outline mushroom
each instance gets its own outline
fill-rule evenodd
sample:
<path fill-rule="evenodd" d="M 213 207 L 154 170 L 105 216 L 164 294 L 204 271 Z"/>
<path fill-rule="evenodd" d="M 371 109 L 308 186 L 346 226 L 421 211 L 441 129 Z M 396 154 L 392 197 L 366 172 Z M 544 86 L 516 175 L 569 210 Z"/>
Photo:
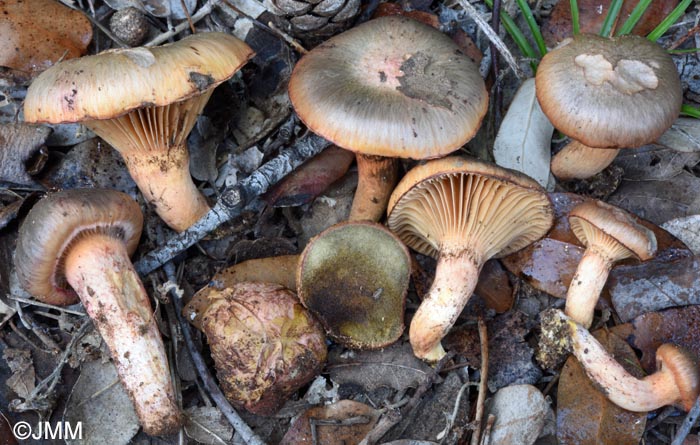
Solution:
<path fill-rule="evenodd" d="M 552 158 L 552 173 L 560 179 L 586 178 L 602 170 L 610 164 L 616 155 L 615 149 L 638 147 L 653 142 L 671 126 L 679 114 L 682 103 L 682 93 L 680 79 L 675 65 L 669 54 L 657 44 L 639 36 L 627 35 L 612 38 L 580 33 L 543 57 L 536 74 L 536 94 L 542 109 L 554 126 L 578 143 L 566 147 Z"/>
<path fill-rule="evenodd" d="M 350 215 L 351 220 L 379 220 L 383 215 L 389 196 L 397 178 L 397 158 L 425 159 L 441 157 L 458 149 L 474 136 L 487 109 L 488 96 L 477 66 L 444 34 L 429 26 L 408 18 L 392 16 L 379 18 L 357 26 L 324 42 L 305 55 L 295 67 L 289 82 L 289 97 L 301 120 L 314 132 L 343 148 L 355 152 L 358 165 L 358 185 Z"/>
<path fill-rule="evenodd" d="M 656 237 L 652 231 L 635 220 L 632 215 L 619 208 L 600 201 L 590 200 L 577 205 L 569 213 L 569 224 L 573 232 L 586 249 L 580 261 L 567 292 L 565 311 L 573 320 L 587 328 L 591 326 L 596 304 L 614 263 L 627 258 L 635 258 L 639 260 L 648 260 L 655 255 L 657 247 Z"/>
<path fill-rule="evenodd" d="M 267 283 L 239 282 L 231 286 L 219 289 L 208 287 L 199 291 L 185 308 L 186 317 L 207 336 L 219 381 L 228 400 L 256 414 L 273 415 L 291 395 L 320 373 L 327 356 L 327 350 L 323 328 L 301 304 L 291 291 L 277 284 Z"/>
<path fill-rule="evenodd" d="M 330 338 L 347 347 L 358 349 L 375 349 L 384 347 L 396 341 L 405 329 L 403 319 L 405 300 L 410 278 L 411 262 L 408 250 L 397 236 L 379 224 L 367 221 L 339 223 L 327 229 L 312 239 L 307 245 L 300 257 L 296 275 L 297 291 L 300 300 L 323 324 Z"/>
<path fill-rule="evenodd" d="M 185 230 L 209 210 L 206 200 L 195 186 L 189 173 L 189 156 L 186 144 L 187 137 L 215 87 L 231 77 L 254 53 L 245 43 L 230 35 L 221 33 L 203 33 L 190 36 L 175 43 L 154 48 L 118 49 L 60 63 L 43 72 L 29 87 L 24 104 L 25 121 L 33 123 L 53 123 L 82 122 L 121 153 L 132 177 L 145 197 L 165 223 L 177 231 Z"/>
<path fill-rule="evenodd" d="M 662 344 L 656 351 L 656 372 L 640 379 L 629 374 L 604 348 L 588 330 L 558 310 L 553 309 L 542 314 L 543 337 L 540 342 L 563 344 L 565 349 L 571 351 L 580 362 L 591 381 L 596 384 L 609 400 L 618 406 L 629 411 L 642 412 L 650 411 L 666 405 L 677 405 L 688 412 L 700 393 L 700 373 L 696 359 L 688 352 L 673 344 Z"/>
<path fill-rule="evenodd" d="M 54 304 L 68 304 L 75 301 L 77 294 L 108 347 L 121 380 L 129 395 L 145 432 L 150 435 L 161 435 L 174 432 L 180 426 L 181 418 L 170 377 L 167 357 L 147 294 L 129 258 L 136 248 L 141 233 L 143 218 L 138 204 L 125 194 L 107 189 L 73 189 L 54 193 L 38 202 L 31 210 L 20 228 L 14 262 L 18 278 L 22 287 L 41 301 Z"/>
<path fill-rule="evenodd" d="M 544 235 L 553 223 L 553 211 L 547 193 L 537 182 L 523 174 L 470 158 L 450 157 L 428 162 L 409 171 L 397 186 L 390 198 L 388 209 L 388 225 L 407 245 L 420 253 L 439 258 L 432 286 L 414 316 L 409 329 L 410 341 L 416 356 L 427 361 L 438 361 L 445 353 L 440 342 L 454 323 L 474 290 L 482 266 L 488 259 L 507 255 L 523 248 Z"/>

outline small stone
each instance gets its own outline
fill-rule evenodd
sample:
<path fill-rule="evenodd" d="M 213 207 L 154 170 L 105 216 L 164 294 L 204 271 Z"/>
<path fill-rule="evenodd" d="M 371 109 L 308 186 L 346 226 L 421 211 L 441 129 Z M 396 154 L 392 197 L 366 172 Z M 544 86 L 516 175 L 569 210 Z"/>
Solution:
<path fill-rule="evenodd" d="M 129 7 L 121 9 L 114 13 L 110 20 L 110 29 L 114 34 L 118 38 L 131 47 L 140 45 L 144 40 L 148 34 L 149 30 L 149 25 L 146 16 L 138 9 L 134 7 Z"/>

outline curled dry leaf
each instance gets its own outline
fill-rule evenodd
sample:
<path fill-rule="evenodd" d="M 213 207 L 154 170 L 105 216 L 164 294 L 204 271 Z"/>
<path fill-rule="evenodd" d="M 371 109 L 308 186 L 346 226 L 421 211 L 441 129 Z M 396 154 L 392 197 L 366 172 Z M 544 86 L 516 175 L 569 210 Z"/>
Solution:
<path fill-rule="evenodd" d="M 542 187 L 547 187 L 550 175 L 551 149 L 550 151 L 551 138 L 554 128 L 549 120 L 542 111 L 535 93 L 535 79 L 531 78 L 524 81 L 519 88 L 502 122 L 494 143 L 493 155 L 497 164 L 504 167 L 520 171 L 535 179 Z"/>
<path fill-rule="evenodd" d="M 30 352 L 26 350 L 7 348 L 3 352 L 3 358 L 12 372 L 12 376 L 6 380 L 5 385 L 15 393 L 19 397 L 23 399 L 28 399 L 35 388 L 35 378 L 36 378 L 34 366 Z"/>
<path fill-rule="evenodd" d="M 58 61 L 83 56 L 92 37 L 92 25 L 82 13 L 70 9 L 54 0 L 4 0 L 0 6 L 0 65 L 25 73 L 29 79 Z"/>
<path fill-rule="evenodd" d="M 577 267 L 584 250 L 570 229 L 567 216 L 572 208 L 588 199 L 574 194 L 566 193 L 549 193 L 553 205 L 555 217 L 554 225 L 546 237 L 534 243 L 522 250 L 502 259 L 504 266 L 512 273 L 523 278 L 530 284 L 537 289 L 559 298 L 565 298 L 568 287 Z M 641 224 L 653 231 L 657 239 L 658 249 L 657 257 L 643 264 L 653 264 L 666 262 L 671 258 L 690 255 L 690 251 L 683 243 L 661 228 L 647 221 L 641 220 Z M 626 261 L 619 264 L 631 264 L 635 261 Z"/>
<path fill-rule="evenodd" d="M 490 444 L 495 445 L 499 444 L 518 445 L 532 445 L 538 437 L 543 429 L 548 406 L 542 393 L 532 385 L 512 385 L 500 389 L 490 401 L 487 412 L 494 415 L 495 419 L 490 436 Z"/>
<path fill-rule="evenodd" d="M 37 153 L 45 142 L 50 131 L 47 127 L 22 124 L 0 124 L 0 183 L 4 182 L 16 185 L 25 186 L 36 186 L 36 183 L 27 171 L 28 163 Z"/>
<path fill-rule="evenodd" d="M 342 400 L 331 405 L 315 407 L 308 409 L 292 424 L 279 445 L 292 445 L 316 443 L 326 445 L 357 445 L 375 425 L 381 413 L 365 404 L 350 400 Z M 316 439 L 312 439 L 315 435 Z"/>
<path fill-rule="evenodd" d="M 675 122 L 662 136 L 657 139 L 656 143 L 680 152 L 700 152 L 700 120 L 693 118 L 678 118 Z"/>
<path fill-rule="evenodd" d="M 354 153 L 335 146 L 330 146 L 289 175 L 265 194 L 264 198 L 269 205 L 276 207 L 300 206 L 309 203 L 322 193 L 333 183 L 345 174 L 355 158 Z"/>
<path fill-rule="evenodd" d="M 646 420 L 646 413 L 634 413 L 618 407 L 608 400 L 603 393 L 594 386 L 575 357 L 569 356 L 561 372 L 557 394 L 557 435 L 560 445 L 603 445 L 638 444 L 644 431 Z M 633 349 L 623 340 L 614 334 L 602 329 L 592 333 L 626 370 L 638 378 L 644 375 Z"/>

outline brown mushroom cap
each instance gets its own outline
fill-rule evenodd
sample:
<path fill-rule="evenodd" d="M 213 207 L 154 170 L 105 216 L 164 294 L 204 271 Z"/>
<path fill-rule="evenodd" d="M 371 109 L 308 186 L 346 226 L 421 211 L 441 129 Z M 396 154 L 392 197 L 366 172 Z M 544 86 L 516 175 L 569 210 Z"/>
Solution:
<path fill-rule="evenodd" d="M 473 159 L 458 157 L 448 157 L 419 165 L 407 173 L 391 195 L 388 211 L 388 225 L 408 246 L 421 253 L 437 257 L 443 246 L 471 246 L 477 264 L 494 256 L 504 256 L 523 248 L 544 235 L 553 223 L 553 213 L 549 199 L 544 189 L 534 180 L 518 172 Z"/>
<path fill-rule="evenodd" d="M 58 192 L 50 195 L 38 202 L 31 210 L 20 228 L 14 262 L 20 284 L 27 291 L 43 301 L 52 304 L 69 304 L 77 301 L 77 296 L 66 282 L 63 269 L 65 257 L 75 239 L 95 233 L 106 234 L 124 241 L 129 255 L 135 251 L 141 234 L 143 219 L 140 206 L 126 194 L 112 190 L 102 189 L 72 189 Z"/>
<path fill-rule="evenodd" d="M 62 123 L 115 118 L 132 110 L 146 106 L 162 106 L 192 97 L 212 88 L 231 77 L 254 53 L 244 42 L 228 34 L 211 32 L 192 35 L 175 43 L 153 48 L 142 47 L 106 51 L 97 55 L 68 60 L 53 66 L 35 79 L 28 90 L 24 105 L 24 114 L 26 122 L 41 123 Z"/>
<path fill-rule="evenodd" d="M 366 221 L 339 223 L 327 229 L 312 239 L 301 255 L 297 272 L 297 288 L 299 299 L 323 324 L 332 339 L 350 348 L 373 349 L 388 346 L 400 337 L 404 329 L 403 321 L 405 298 L 409 283 L 411 266 L 409 252 L 398 237 L 381 225 Z"/>
<path fill-rule="evenodd" d="M 641 260 L 648 260 L 654 256 L 657 248 L 656 237 L 652 231 L 638 222 L 627 212 L 619 208 L 600 201 L 591 200 L 580 204 L 573 208 L 569 214 L 569 221 L 571 229 L 580 241 L 588 247 L 593 247 L 614 261 L 632 257 Z"/>
<path fill-rule="evenodd" d="M 656 352 L 657 372 L 662 371 L 668 372 L 672 375 L 674 384 L 677 386 L 679 395 L 679 403 L 685 411 L 689 411 L 700 393 L 700 376 L 696 359 L 687 351 L 679 347 L 672 344 L 665 343 L 660 346 Z"/>
<path fill-rule="evenodd" d="M 592 147 L 622 148 L 637 147 L 652 142 L 671 126 L 679 114 L 682 102 L 681 84 L 676 67 L 671 58 L 660 46 L 641 37 L 629 35 L 612 38 L 606 38 L 594 35 L 579 34 L 570 42 L 548 53 L 542 60 L 537 70 L 536 81 L 537 97 L 543 111 L 557 129 L 568 136 Z"/>
<path fill-rule="evenodd" d="M 408 18 L 395 16 L 375 19 L 329 39 L 304 56 L 295 67 L 289 83 L 290 99 L 300 118 L 311 130 L 345 149 L 369 155 L 422 159 L 439 157 L 455 150 L 474 136 L 487 109 L 488 96 L 477 66 L 459 50 L 449 37 L 429 26 Z"/>

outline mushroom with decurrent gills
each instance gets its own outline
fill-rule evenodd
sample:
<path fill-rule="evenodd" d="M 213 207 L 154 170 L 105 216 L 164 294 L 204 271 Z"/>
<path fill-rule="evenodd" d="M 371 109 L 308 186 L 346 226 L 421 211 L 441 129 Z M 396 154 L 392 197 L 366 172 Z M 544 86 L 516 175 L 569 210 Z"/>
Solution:
<path fill-rule="evenodd" d="M 542 337 L 540 341 L 549 344 L 563 345 L 565 350 L 572 352 L 580 362 L 591 381 L 598 386 L 608 399 L 618 406 L 629 411 L 642 412 L 651 411 L 666 405 L 677 405 L 688 412 L 700 393 L 700 372 L 696 358 L 684 349 L 672 344 L 662 344 L 656 351 L 656 372 L 639 379 L 628 373 L 604 348 L 588 330 L 558 310 L 553 309 L 542 313 Z"/>
<path fill-rule="evenodd" d="M 682 105 L 682 89 L 677 69 L 670 55 L 657 44 L 639 36 L 627 35 L 612 38 L 580 33 L 543 57 L 536 74 L 536 94 L 542 109 L 555 127 L 576 142 L 567 146 L 552 158 L 552 173 L 559 179 L 584 179 L 601 171 L 613 161 L 618 149 L 638 147 L 653 142 L 670 127 L 678 116 Z"/>
<path fill-rule="evenodd" d="M 72 189 L 51 194 L 37 203 L 30 211 L 20 228 L 14 262 L 19 282 L 24 289 L 42 301 L 54 304 L 69 304 L 75 301 L 77 294 L 108 347 L 122 382 L 133 403 L 144 431 L 150 435 L 161 435 L 175 432 L 182 421 L 171 380 L 167 357 L 147 294 L 129 258 L 136 248 L 141 234 L 143 218 L 139 205 L 127 195 L 116 191 L 103 189 Z"/>
<path fill-rule="evenodd" d="M 228 34 L 212 32 L 192 35 L 175 43 L 153 48 L 144 47 L 106 51 L 97 55 L 68 60 L 55 65 L 38 76 L 29 87 L 24 104 L 24 121 L 32 123 L 60 123 L 81 122 L 120 152 L 132 177 L 145 197 L 165 223 L 177 231 L 183 231 L 209 211 L 208 204 L 193 182 L 189 172 L 189 156 L 185 140 L 216 86 L 228 79 L 255 54 L 244 42 Z"/>
<path fill-rule="evenodd" d="M 410 341 L 416 356 L 427 361 L 438 361 L 445 353 L 440 342 L 454 323 L 474 290 L 482 266 L 489 258 L 504 256 L 519 250 L 545 235 L 553 223 L 553 210 L 545 190 L 534 180 L 520 173 L 478 160 L 459 157 L 450 157 L 428 162 L 409 171 L 392 193 L 388 209 L 388 226 L 410 247 L 423 254 L 437 257 L 438 261 L 433 284 L 413 318 L 409 331 Z"/>
<path fill-rule="evenodd" d="M 458 149 L 474 136 L 487 109 L 488 96 L 477 66 L 463 54 L 451 39 L 434 28 L 408 18 L 395 16 L 378 18 L 357 26 L 322 43 L 302 58 L 295 67 L 289 82 L 289 95 L 296 112 L 309 129 L 343 148 L 355 152 L 358 164 L 358 185 L 350 215 L 351 220 L 378 220 L 383 216 L 389 196 L 397 178 L 397 158 L 425 159 L 441 157 Z"/>
<path fill-rule="evenodd" d="M 578 205 L 571 210 L 568 218 L 571 229 L 578 239 L 585 245 L 586 249 L 568 288 L 565 308 L 566 314 L 586 328 L 591 327 L 595 307 L 613 264 L 627 258 L 635 258 L 642 261 L 650 259 L 655 255 L 657 247 L 656 237 L 652 231 L 638 222 L 626 211 L 603 202 L 591 200 Z"/>

